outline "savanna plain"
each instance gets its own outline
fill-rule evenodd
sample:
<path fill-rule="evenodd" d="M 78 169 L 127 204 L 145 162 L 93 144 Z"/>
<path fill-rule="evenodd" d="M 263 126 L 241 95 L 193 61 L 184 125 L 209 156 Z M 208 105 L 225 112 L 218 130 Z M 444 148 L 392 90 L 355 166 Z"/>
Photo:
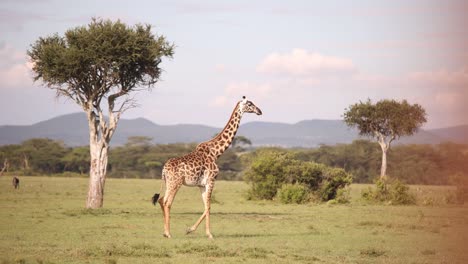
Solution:
<path fill-rule="evenodd" d="M 107 179 L 104 208 L 97 210 L 84 210 L 88 180 L 84 178 L 34 177 L 22 177 L 19 191 L 12 188 L 11 177 L 3 176 L 0 180 L 0 263 L 238 263 L 468 263 L 468 206 L 439 203 L 451 187 L 421 186 L 412 186 L 412 191 L 418 193 L 418 198 L 427 201 L 426 205 L 398 206 L 368 204 L 360 199 L 361 190 L 369 186 L 355 184 L 350 187 L 351 202 L 345 205 L 329 204 L 316 204 L 286 205 L 273 201 L 247 201 L 244 195 L 249 186 L 242 182 L 218 181 L 215 187 L 211 221 L 214 240 L 206 239 L 203 222 L 195 233 L 185 235 L 186 228 L 194 223 L 204 210 L 198 188 L 181 187 L 172 208 L 172 239 L 162 238 L 163 227 L 161 210 L 150 203 L 151 196 L 160 189 L 160 180 L 134 179 Z"/>

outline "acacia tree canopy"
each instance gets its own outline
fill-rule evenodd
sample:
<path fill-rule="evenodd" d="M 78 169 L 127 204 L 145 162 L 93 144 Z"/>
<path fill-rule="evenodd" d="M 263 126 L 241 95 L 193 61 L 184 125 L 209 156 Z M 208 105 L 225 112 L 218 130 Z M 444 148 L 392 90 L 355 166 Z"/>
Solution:
<path fill-rule="evenodd" d="M 64 96 L 70 98 L 80 105 L 87 114 L 90 138 L 90 184 L 87 204 L 87 208 L 101 208 L 103 203 L 104 187 L 107 168 L 109 144 L 121 115 L 126 110 L 136 105 L 129 92 L 143 89 L 149 89 L 159 80 L 162 70 L 160 66 L 163 57 L 173 57 L 173 45 L 167 42 L 163 36 L 155 36 L 151 31 L 151 26 L 138 24 L 134 26 L 129 26 L 119 21 L 104 20 L 93 18 L 90 24 L 68 30 L 63 36 L 55 35 L 38 39 L 31 47 L 28 54 L 33 64 L 34 80 L 43 82 L 47 87 L 55 90 L 58 96 Z M 107 105 L 107 113 L 103 110 Z"/>
<path fill-rule="evenodd" d="M 422 124 L 426 122 L 426 111 L 418 104 L 411 105 L 405 100 L 398 102 L 394 100 L 383 100 L 373 104 L 369 99 L 365 102 L 361 102 L 350 106 L 346 111 L 344 115 L 344 120 L 348 126 L 355 127 L 359 130 L 360 135 L 375 137 L 382 135 L 386 137 L 394 137 L 397 139 L 402 136 L 408 135 L 412 135 Z"/>
<path fill-rule="evenodd" d="M 107 95 L 110 103 L 114 102 L 116 98 L 126 94 L 132 90 L 144 87 L 151 88 L 159 79 L 161 71 L 160 65 L 162 57 L 173 57 L 173 45 L 167 42 L 163 36 L 154 36 L 149 25 L 137 25 L 130 27 L 119 21 L 115 22 L 94 18 L 89 25 L 75 28 L 66 31 L 63 37 L 56 34 L 52 36 L 39 38 L 31 47 L 28 54 L 33 64 L 34 80 L 40 80 L 50 88 L 55 89 L 58 95 L 63 95 L 72 99 L 82 106 L 87 108 L 91 101 L 94 107 L 99 106 L 102 98 Z"/>
<path fill-rule="evenodd" d="M 359 134 L 376 138 L 382 149 L 382 158 L 381 177 L 384 177 L 386 173 L 386 154 L 392 141 L 401 137 L 414 134 L 426 121 L 426 111 L 418 104 L 411 105 L 405 99 L 401 102 L 393 100 L 382 100 L 374 104 L 369 99 L 365 102 L 360 102 L 350 106 L 344 113 L 344 120 L 347 125 L 351 127 L 355 127 L 359 130 Z"/>

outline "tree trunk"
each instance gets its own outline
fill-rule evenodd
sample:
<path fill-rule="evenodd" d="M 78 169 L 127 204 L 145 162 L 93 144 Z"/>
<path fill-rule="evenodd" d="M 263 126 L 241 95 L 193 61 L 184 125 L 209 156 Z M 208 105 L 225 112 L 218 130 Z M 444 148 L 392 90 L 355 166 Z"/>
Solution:
<path fill-rule="evenodd" d="M 381 166 L 380 179 L 382 179 L 386 176 L 387 164 L 387 149 L 382 148 L 382 162 Z"/>
<path fill-rule="evenodd" d="M 105 131 L 103 132 L 102 126 L 104 121 L 102 118 L 97 118 L 96 114 L 92 111 L 87 111 L 88 122 L 89 126 L 90 140 L 90 174 L 88 194 L 86 205 L 86 208 L 95 209 L 103 207 L 104 190 L 108 159 L 108 153 L 110 137 L 107 137 Z"/>
<path fill-rule="evenodd" d="M 381 167 L 380 178 L 381 180 L 385 178 L 386 177 L 387 163 L 387 152 L 389 148 L 390 144 L 390 142 L 388 143 L 386 143 L 382 135 L 379 139 L 379 145 L 381 146 L 382 154 L 382 160 Z"/>
<path fill-rule="evenodd" d="M 106 173 L 108 160 L 108 147 L 102 145 L 97 143 L 95 146 L 90 146 L 91 158 L 89 187 L 87 200 L 86 204 L 86 208 L 95 209 L 103 207 L 104 189 L 106 177 Z"/>
<path fill-rule="evenodd" d="M 121 114 L 124 110 L 124 106 L 132 100 L 125 100 L 121 105 L 119 111 L 114 111 L 114 107 L 115 99 L 122 95 L 127 94 L 123 90 L 118 93 L 108 96 L 108 121 L 105 117 L 102 110 L 99 106 L 100 98 L 97 103 L 93 100 L 89 100 L 86 104 L 82 105 L 87 114 L 90 137 L 90 155 L 91 159 L 90 164 L 90 177 L 88 195 L 86 204 L 86 208 L 96 209 L 103 207 L 104 188 L 106 177 L 108 161 L 108 156 L 109 144 L 115 130 Z"/>

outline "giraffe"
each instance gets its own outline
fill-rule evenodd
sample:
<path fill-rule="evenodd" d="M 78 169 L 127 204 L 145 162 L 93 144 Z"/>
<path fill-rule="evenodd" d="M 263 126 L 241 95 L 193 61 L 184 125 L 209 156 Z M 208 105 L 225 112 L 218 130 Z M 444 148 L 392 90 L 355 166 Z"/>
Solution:
<path fill-rule="evenodd" d="M 211 195 L 214 187 L 214 183 L 219 171 L 216 161 L 219 156 L 229 147 L 239 127 L 242 115 L 245 113 L 255 113 L 260 116 L 263 112 L 244 96 L 243 99 L 237 103 L 224 129 L 211 140 L 201 143 L 190 153 L 180 157 L 169 159 L 165 164 L 162 171 L 162 176 L 161 193 L 165 185 L 166 190 L 163 196 L 160 197 L 159 193 L 155 194 L 152 199 L 154 205 L 158 202 L 163 213 L 164 225 L 164 231 L 163 236 L 167 238 L 171 238 L 170 229 L 170 210 L 176 194 L 179 189 L 182 185 L 193 187 L 199 187 L 204 205 L 204 212 L 194 225 L 188 228 L 186 232 L 188 234 L 195 231 L 201 222 L 205 219 L 206 229 L 206 234 L 211 240 L 213 237 L 210 230 L 210 211 Z"/>

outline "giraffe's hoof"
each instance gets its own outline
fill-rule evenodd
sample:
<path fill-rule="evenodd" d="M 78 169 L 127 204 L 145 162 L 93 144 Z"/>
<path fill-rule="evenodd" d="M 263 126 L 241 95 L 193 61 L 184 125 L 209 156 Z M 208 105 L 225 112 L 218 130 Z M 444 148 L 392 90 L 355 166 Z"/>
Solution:
<path fill-rule="evenodd" d="M 187 235 L 193 232 L 194 231 L 196 230 L 191 227 L 188 227 L 186 230 L 186 235 Z"/>
<path fill-rule="evenodd" d="M 213 235 L 211 234 L 207 234 L 208 239 L 213 239 Z"/>
<path fill-rule="evenodd" d="M 163 236 L 163 237 L 167 238 L 171 238 L 171 235 L 169 234 L 164 233 Z"/>

